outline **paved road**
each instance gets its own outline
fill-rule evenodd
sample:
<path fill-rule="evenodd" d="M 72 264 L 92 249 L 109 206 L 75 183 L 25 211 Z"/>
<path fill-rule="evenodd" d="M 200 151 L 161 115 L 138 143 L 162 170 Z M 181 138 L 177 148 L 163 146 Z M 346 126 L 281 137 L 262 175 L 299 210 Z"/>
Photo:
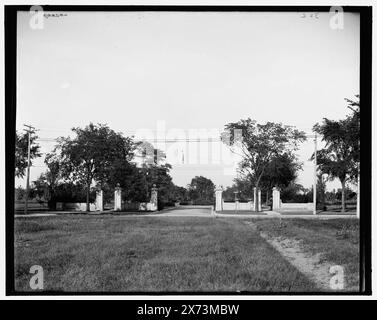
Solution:
<path fill-rule="evenodd" d="M 186 216 L 197 217 L 214 217 L 213 211 L 211 206 L 179 206 L 181 207 L 167 209 L 160 212 L 141 214 L 136 213 L 134 214 L 126 214 L 118 213 L 113 214 L 120 217 L 182 217 Z M 55 216 L 59 214 L 80 214 L 80 212 L 56 212 L 52 213 L 31 213 L 27 215 L 20 214 L 15 216 L 16 218 L 27 217 L 38 217 Z M 93 212 L 88 215 L 101 215 L 101 212 Z M 109 211 L 104 213 L 109 214 Z M 86 214 L 84 211 L 82 214 Z"/>
<path fill-rule="evenodd" d="M 125 217 L 208 217 L 247 218 L 277 218 L 290 219 L 294 218 L 311 219 L 327 219 L 350 218 L 356 218 L 356 215 L 323 215 L 325 214 L 317 215 L 300 215 L 299 213 L 296 215 L 287 215 L 281 214 L 277 212 L 271 211 L 264 211 L 263 214 L 251 214 L 245 213 L 233 214 L 227 214 L 226 212 L 218 213 L 214 212 L 211 206 L 181 206 L 176 208 L 167 209 L 160 212 L 144 214 L 123 214 L 115 215 Z M 68 212 L 52 212 L 48 213 L 39 213 L 24 215 L 17 215 L 14 217 L 38 217 L 55 216 L 59 214 L 73 214 Z M 95 213 L 91 213 L 90 215 L 101 215 L 100 211 Z M 107 215 L 110 212 L 106 212 Z M 76 212 L 75 214 L 80 214 Z"/>
<path fill-rule="evenodd" d="M 154 216 L 194 216 L 205 217 L 209 217 L 213 216 L 212 210 L 212 206 L 181 206 L 176 208 L 167 210 L 163 212 L 156 215 Z"/>

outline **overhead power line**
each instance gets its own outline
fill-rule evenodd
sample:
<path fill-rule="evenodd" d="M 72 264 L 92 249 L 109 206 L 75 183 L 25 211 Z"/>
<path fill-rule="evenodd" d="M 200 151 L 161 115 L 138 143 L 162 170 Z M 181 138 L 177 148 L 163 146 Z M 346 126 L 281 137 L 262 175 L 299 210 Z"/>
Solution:
<path fill-rule="evenodd" d="M 181 142 L 222 142 L 222 140 L 218 138 L 185 138 L 167 139 L 155 138 L 157 139 L 152 138 L 146 139 L 141 139 L 135 138 L 136 141 L 144 142 L 164 142 L 168 143 Z M 57 142 L 58 138 L 38 138 L 37 141 L 44 142 Z M 311 139 L 312 137 L 313 139 L 317 136 L 313 134 L 307 134 L 306 137 L 307 138 Z M 98 141 L 103 141 L 105 140 L 99 138 Z M 97 141 L 97 138 L 92 139 Z"/>
<path fill-rule="evenodd" d="M 34 126 L 24 124 L 24 127 L 28 128 L 23 130 L 26 131 L 28 135 L 28 146 L 27 165 L 27 177 L 26 184 L 25 201 L 25 205 L 24 210 L 25 214 L 27 214 L 28 208 L 29 187 L 30 173 L 30 167 L 31 163 L 30 162 L 31 142 L 31 135 L 33 132 L 34 134 L 36 130 Z"/>

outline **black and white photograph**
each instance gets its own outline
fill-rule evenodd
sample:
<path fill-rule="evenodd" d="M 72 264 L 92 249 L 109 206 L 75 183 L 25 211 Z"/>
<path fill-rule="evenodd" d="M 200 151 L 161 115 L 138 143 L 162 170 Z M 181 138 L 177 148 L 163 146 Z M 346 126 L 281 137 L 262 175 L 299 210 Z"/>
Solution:
<path fill-rule="evenodd" d="M 144 294 L 287 295 L 314 294 L 333 295 L 370 294 L 370 270 L 371 186 L 371 64 L 371 7 L 298 7 L 124 6 L 53 6 L 31 5 L 9 7 L 5 21 L 6 37 L 6 70 L 7 201 L 7 291 L 9 295 Z M 237 313 L 237 306 L 229 306 L 228 315 Z M 145 306 L 138 314 L 149 314 Z"/>

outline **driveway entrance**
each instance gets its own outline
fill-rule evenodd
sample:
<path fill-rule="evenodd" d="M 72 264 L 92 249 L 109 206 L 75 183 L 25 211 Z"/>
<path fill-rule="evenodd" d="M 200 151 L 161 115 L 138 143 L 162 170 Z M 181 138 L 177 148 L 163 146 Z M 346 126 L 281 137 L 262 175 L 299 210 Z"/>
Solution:
<path fill-rule="evenodd" d="M 213 215 L 212 212 L 212 206 L 202 206 L 196 205 L 198 206 L 192 205 L 183 205 L 176 208 L 168 210 L 157 215 L 155 216 L 192 216 L 209 217 Z"/>

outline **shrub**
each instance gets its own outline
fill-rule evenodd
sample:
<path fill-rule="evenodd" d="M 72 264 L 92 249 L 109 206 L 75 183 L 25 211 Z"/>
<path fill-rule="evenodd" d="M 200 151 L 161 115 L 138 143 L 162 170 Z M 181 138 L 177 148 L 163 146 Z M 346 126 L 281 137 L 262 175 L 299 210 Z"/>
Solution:
<path fill-rule="evenodd" d="M 51 204 L 54 202 L 73 202 L 71 203 L 80 202 L 86 202 L 86 190 L 84 186 L 80 185 L 71 184 L 67 183 L 68 184 L 62 184 L 57 187 L 51 200 Z M 90 192 L 90 201 L 92 204 L 95 200 L 96 195 L 96 191 L 93 187 Z"/>
<path fill-rule="evenodd" d="M 199 200 L 194 200 L 193 203 L 195 205 L 213 205 L 214 203 L 214 201 L 213 200 L 197 199 Z"/>
<path fill-rule="evenodd" d="M 164 209 L 165 205 L 165 203 L 162 199 L 158 198 L 157 203 L 157 210 L 159 211 L 163 209 Z"/>

